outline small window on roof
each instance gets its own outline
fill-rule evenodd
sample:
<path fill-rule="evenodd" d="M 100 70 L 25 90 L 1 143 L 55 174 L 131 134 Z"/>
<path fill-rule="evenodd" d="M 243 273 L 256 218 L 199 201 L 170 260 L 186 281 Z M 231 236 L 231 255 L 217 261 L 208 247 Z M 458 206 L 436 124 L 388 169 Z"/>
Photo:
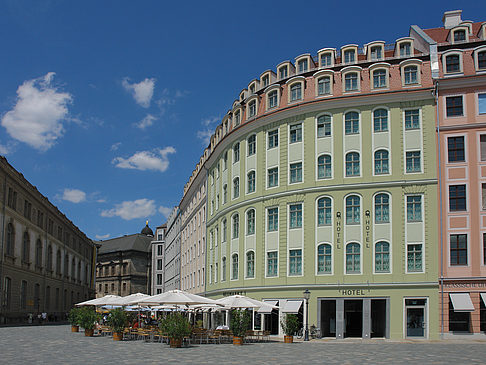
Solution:
<path fill-rule="evenodd" d="M 253 83 L 250 87 L 250 93 L 253 94 L 254 94 L 255 90 L 255 86 Z"/>
<path fill-rule="evenodd" d="M 355 61 L 355 53 L 354 49 L 350 49 L 352 50 L 348 50 L 344 51 L 344 63 L 354 63 Z"/>
<path fill-rule="evenodd" d="M 268 75 L 264 75 L 266 76 L 263 76 L 262 80 L 263 84 L 263 88 L 264 87 L 268 86 L 269 82 L 269 78 Z"/>
<path fill-rule="evenodd" d="M 405 43 L 400 43 L 399 50 L 400 57 L 407 57 L 411 55 L 411 42 L 403 42 Z"/>
<path fill-rule="evenodd" d="M 382 47 L 380 46 L 374 46 L 372 47 L 371 48 L 371 60 L 378 60 L 382 59 Z"/>
<path fill-rule="evenodd" d="M 302 73 L 308 71 L 308 61 L 307 59 L 303 59 L 298 62 L 298 69 L 299 73 Z"/>
<path fill-rule="evenodd" d="M 279 75 L 280 79 L 283 79 L 288 77 L 288 68 L 287 66 L 283 66 L 279 68 Z"/>
<path fill-rule="evenodd" d="M 466 31 L 462 29 L 460 29 L 455 31 L 454 32 L 454 42 L 462 42 L 466 41 Z"/>
<path fill-rule="evenodd" d="M 331 52 L 328 52 L 321 54 L 321 59 L 320 57 L 321 65 L 322 67 L 331 66 L 332 66 L 332 54 Z"/>

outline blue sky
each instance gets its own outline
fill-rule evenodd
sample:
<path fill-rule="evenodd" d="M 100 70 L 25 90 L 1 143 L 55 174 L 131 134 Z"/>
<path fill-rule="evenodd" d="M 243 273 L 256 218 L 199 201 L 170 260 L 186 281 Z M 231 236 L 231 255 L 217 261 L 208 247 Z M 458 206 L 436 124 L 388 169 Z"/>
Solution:
<path fill-rule="evenodd" d="M 387 2 L 273 1 L 195 1 L 175 2 L 153 1 L 53 1 L 0 0 L 0 153 L 70 219 L 92 239 L 105 239 L 141 231 L 147 218 L 152 228 L 164 223 L 171 208 L 180 201 L 184 185 L 203 151 L 211 132 L 227 111 L 241 90 L 264 71 L 304 53 L 316 54 L 319 49 L 354 43 L 362 45 L 375 39 L 393 43 L 398 37 L 407 36 L 411 23 L 426 28 L 440 27 L 443 11 L 463 9 L 462 20 L 486 21 L 486 2 L 428 1 Z"/>

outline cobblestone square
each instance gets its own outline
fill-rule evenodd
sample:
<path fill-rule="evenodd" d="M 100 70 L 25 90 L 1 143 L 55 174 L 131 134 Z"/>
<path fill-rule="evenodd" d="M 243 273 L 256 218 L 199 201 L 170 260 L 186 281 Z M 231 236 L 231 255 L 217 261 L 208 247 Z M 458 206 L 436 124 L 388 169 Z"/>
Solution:
<path fill-rule="evenodd" d="M 405 342 L 346 340 L 339 342 L 335 340 L 314 340 L 307 343 L 299 342 L 292 344 L 277 342 L 258 344 L 248 344 L 240 347 L 229 344 L 216 345 L 212 344 L 195 345 L 180 349 L 171 349 L 166 344 L 137 341 L 114 342 L 111 337 L 85 337 L 83 332 L 71 333 L 68 325 L 60 326 L 39 326 L 5 327 L 0 328 L 0 364 L 164 364 L 168 363 L 191 364 L 371 364 L 486 364 L 486 343 L 473 341 L 465 342 L 438 341 L 432 342 Z"/>

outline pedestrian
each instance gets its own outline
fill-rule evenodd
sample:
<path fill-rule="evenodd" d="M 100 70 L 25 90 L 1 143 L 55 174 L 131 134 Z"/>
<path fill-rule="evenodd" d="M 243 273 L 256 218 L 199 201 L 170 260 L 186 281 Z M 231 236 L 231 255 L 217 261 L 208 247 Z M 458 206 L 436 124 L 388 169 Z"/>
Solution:
<path fill-rule="evenodd" d="M 41 314 L 43 324 L 47 323 L 47 314 L 46 312 L 42 312 L 42 316 Z"/>

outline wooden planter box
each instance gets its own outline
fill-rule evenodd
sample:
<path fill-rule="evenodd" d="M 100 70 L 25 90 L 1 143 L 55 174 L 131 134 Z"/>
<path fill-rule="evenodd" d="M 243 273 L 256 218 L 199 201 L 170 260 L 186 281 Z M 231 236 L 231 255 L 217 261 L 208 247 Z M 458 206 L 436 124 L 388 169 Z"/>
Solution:
<path fill-rule="evenodd" d="M 113 340 L 116 341 L 122 341 L 123 337 L 123 333 L 121 332 L 114 332 L 113 335 Z"/>
<path fill-rule="evenodd" d="M 243 343 L 243 338 L 241 337 L 233 336 L 233 345 L 240 345 L 240 347 Z"/>
<path fill-rule="evenodd" d="M 71 328 L 71 332 L 79 332 L 79 326 L 75 325 L 72 325 Z"/>
<path fill-rule="evenodd" d="M 89 337 L 93 337 L 94 331 L 94 329 L 85 329 L 85 336 Z"/>
<path fill-rule="evenodd" d="M 284 335 L 284 343 L 293 343 L 293 336 L 290 336 Z"/>

